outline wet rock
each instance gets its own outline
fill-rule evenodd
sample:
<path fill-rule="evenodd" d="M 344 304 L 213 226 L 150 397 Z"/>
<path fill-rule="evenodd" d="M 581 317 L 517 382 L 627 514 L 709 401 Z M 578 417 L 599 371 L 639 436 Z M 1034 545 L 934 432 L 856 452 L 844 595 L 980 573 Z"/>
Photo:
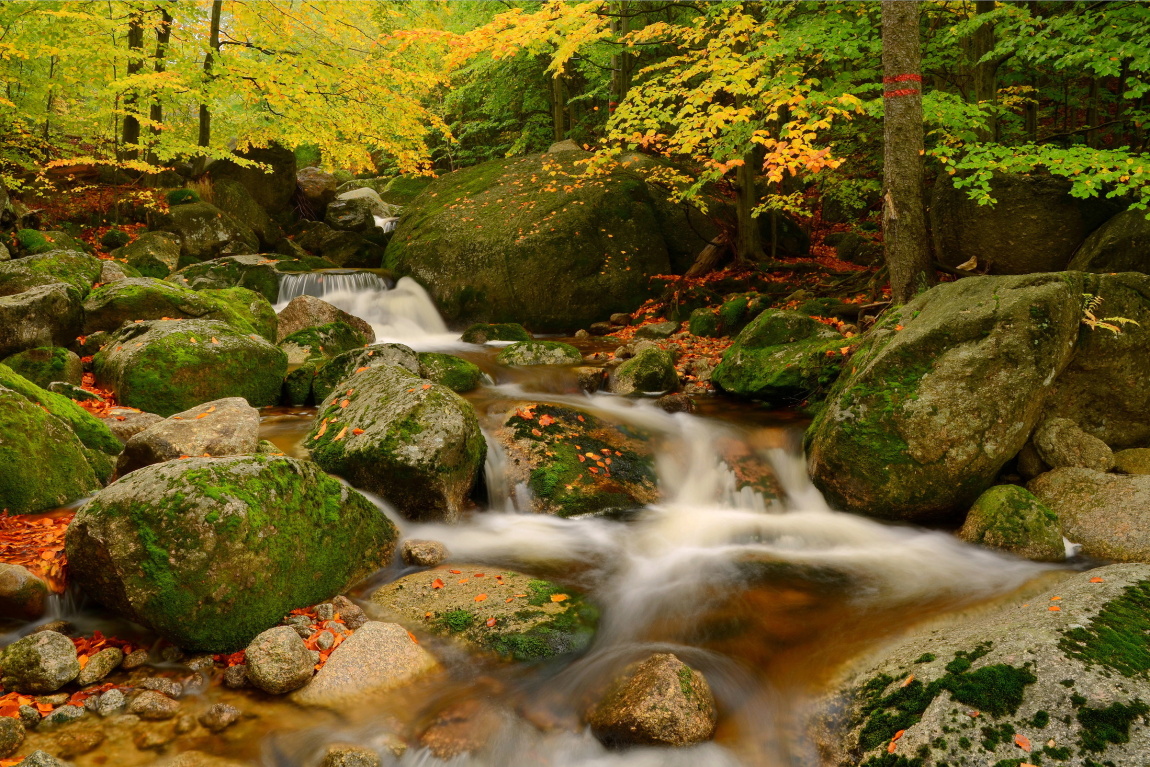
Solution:
<path fill-rule="evenodd" d="M 588 327 L 586 332 L 592 336 L 608 336 L 615 331 L 616 327 L 607 322 L 595 322 Z"/>
<path fill-rule="evenodd" d="M 240 689 L 248 686 L 246 663 L 228 667 L 223 674 L 224 685 L 231 689 Z"/>
<path fill-rule="evenodd" d="M 159 676 L 152 676 L 139 681 L 136 686 L 148 690 L 159 692 L 174 699 L 180 697 L 184 691 L 184 686 L 180 683 L 167 677 Z"/>
<path fill-rule="evenodd" d="M 143 412 L 134 408 L 114 407 L 109 412 L 107 417 L 103 419 L 106 426 L 121 443 L 125 443 L 133 436 L 153 425 L 161 422 L 165 419 L 157 414 Z"/>
<path fill-rule="evenodd" d="M 128 654 L 121 664 L 123 669 L 127 671 L 134 670 L 148 664 L 149 660 L 149 651 L 142 649 L 138 649 Z"/>
<path fill-rule="evenodd" d="M 194 458 L 147 466 L 115 482 L 82 507 L 68 529 L 66 548 L 71 576 L 90 595 L 129 619 L 144 623 L 181 648 L 207 652 L 235 652 L 292 609 L 322 602 L 388 563 L 395 545 L 396 531 L 383 514 L 361 494 L 323 473 L 314 463 L 284 457 L 258 455 L 223 458 Z M 170 558 L 168 551 L 181 551 L 179 558 Z"/>
<path fill-rule="evenodd" d="M 277 267 L 279 256 L 253 255 L 233 255 L 208 260 L 187 266 L 166 278 L 169 282 L 198 291 L 244 288 L 262 296 L 270 302 L 278 301 L 280 272 Z"/>
<path fill-rule="evenodd" d="M 1014 485 L 1000 485 L 991 488 L 982 494 L 972 507 L 958 536 L 962 540 L 1004 550 L 1035 561 L 1059 562 L 1065 559 L 1065 548 L 1063 543 L 1061 526 L 1057 515 L 1029 491 Z"/>
<path fill-rule="evenodd" d="M 398 366 L 416 375 L 420 375 L 420 364 L 416 352 L 402 344 L 389 343 L 375 345 L 342 353 L 323 366 L 314 377 L 312 387 L 317 402 L 321 402 L 337 389 L 345 390 L 353 385 L 347 382 L 353 377 L 367 370 L 386 365 Z"/>
<path fill-rule="evenodd" d="M 158 763 L 156 767 L 248 767 L 249 762 L 241 762 L 216 756 L 198 751 L 183 751 Z"/>
<path fill-rule="evenodd" d="M 256 334 L 242 334 L 223 322 L 212 320 L 192 320 L 170 321 L 156 320 L 126 326 L 115 334 L 108 346 L 94 357 L 94 371 L 98 385 L 112 390 L 120 403 L 165 416 L 170 416 L 203 403 L 229 397 L 244 397 L 253 408 L 277 403 L 287 365 L 284 353 Z"/>
<path fill-rule="evenodd" d="M 658 498 L 651 446 L 633 430 L 626 431 L 595 416 L 561 406 L 518 402 L 509 412 L 495 436 L 508 454 L 507 476 L 509 488 L 525 482 L 532 493 L 532 511 L 566 517 L 586 513 L 639 508 Z"/>
<path fill-rule="evenodd" d="M 291 695 L 293 701 L 300 704 L 336 708 L 362 704 L 365 698 L 406 684 L 437 668 L 438 662 L 411 637 L 406 629 L 396 624 L 369 621 L 336 648 L 311 682 Z"/>
<path fill-rule="evenodd" d="M 120 689 L 113 688 L 103 693 L 99 696 L 95 711 L 101 717 L 106 718 L 118 713 L 123 709 L 127 702 L 124 694 Z"/>
<path fill-rule="evenodd" d="M 83 312 L 80 298 L 68 291 L 64 284 L 50 283 L 15 294 L 0 296 L 0 358 L 34 347 L 68 345 L 82 332 Z"/>
<path fill-rule="evenodd" d="M 679 388 L 679 380 L 671 353 L 665 350 L 649 347 L 640 351 L 617 368 L 610 375 L 609 388 L 613 393 L 625 395 L 673 391 Z"/>
<path fill-rule="evenodd" d="M 1150 448 L 1132 448 L 1114 453 L 1114 470 L 1119 473 L 1130 474 L 1150 474 Z"/>
<path fill-rule="evenodd" d="M 361 746 L 334 744 L 327 748 L 319 767 L 382 767 L 383 762 L 379 754 L 372 750 Z"/>
<path fill-rule="evenodd" d="M 183 456 L 200 456 L 207 454 L 214 457 L 257 453 L 259 438 L 259 412 L 239 396 L 207 402 L 158 422 L 130 438 L 118 460 L 117 473 L 121 476 L 145 466 L 177 459 Z"/>
<path fill-rule="evenodd" d="M 79 357 L 69 350 L 58 347 L 36 347 L 5 358 L 3 364 L 41 388 L 47 389 L 52 382 L 63 382 L 80 385 L 84 368 Z"/>
<path fill-rule="evenodd" d="M 1069 362 L 1080 327 L 1082 282 L 1079 273 L 969 278 L 935 287 L 901 308 L 893 310 L 865 336 L 850 358 L 851 373 L 838 379 L 807 435 L 809 473 L 834 507 L 892 519 L 921 520 L 958 515 L 993 484 L 1004 464 L 1019 453 L 1044 410 L 1047 388 Z M 989 389 L 1001 394 L 987 398 Z"/>
<path fill-rule="evenodd" d="M 155 750 L 161 750 L 176 739 L 175 728 L 170 724 L 146 726 L 142 729 L 136 729 L 132 735 L 132 740 L 137 749 L 142 751 Z"/>
<path fill-rule="evenodd" d="M 35 729 L 40 723 L 42 719 L 41 713 L 35 708 L 29 705 L 21 705 L 18 710 L 18 719 L 26 730 Z"/>
<path fill-rule="evenodd" d="M 601 389 L 605 378 L 605 369 L 598 367 L 585 366 L 576 368 L 575 371 L 580 390 L 589 393 L 595 393 Z"/>
<path fill-rule="evenodd" d="M 98 682 L 118 667 L 122 661 L 124 656 L 122 650 L 116 647 L 107 647 L 92 655 L 76 679 L 76 683 L 82 687 Z"/>
<path fill-rule="evenodd" d="M 274 694 L 283 694 L 302 687 L 312 679 L 314 665 L 310 654 L 299 634 L 291 627 L 281 626 L 266 630 L 257 636 L 246 648 L 247 678 L 250 683 L 266 692 Z"/>
<path fill-rule="evenodd" d="M 402 544 L 402 557 L 404 562 L 410 565 L 425 567 L 432 567 L 440 564 L 447 559 L 448 552 L 445 546 L 437 541 L 409 539 Z"/>
<path fill-rule="evenodd" d="M 589 644 L 595 630 L 598 614 L 578 592 L 520 573 L 474 565 L 460 564 L 443 566 L 406 576 L 375 591 L 370 598 L 387 616 L 411 625 L 418 625 L 435 634 L 454 638 L 468 645 L 520 661 L 537 660 L 583 649 Z M 461 570 L 463 575 L 455 574 L 450 570 Z"/>
<path fill-rule="evenodd" d="M 55 707 L 65 704 L 71 697 L 69 693 L 66 692 L 62 693 L 36 696 L 36 704 L 44 704 Z"/>
<path fill-rule="evenodd" d="M 1113 465 L 1113 455 L 1111 450 L 1104 442 L 1086 433 L 1068 418 L 1051 418 L 1042 423 L 1035 431 L 1032 440 L 1039 456 L 1051 468 L 1076 467 L 1092 469 L 1098 471 L 1108 471 Z"/>
<path fill-rule="evenodd" d="M 142 719 L 155 721 L 171 719 L 178 713 L 181 705 L 178 701 L 154 690 L 144 690 L 133 697 L 128 705 L 128 713 L 136 715 Z"/>
<path fill-rule="evenodd" d="M 692 413 L 696 411 L 696 405 L 693 398 L 685 394 L 667 394 L 660 397 L 656 400 L 656 404 L 666 412 L 671 413 L 680 413 L 678 412 Z"/>
<path fill-rule="evenodd" d="M 85 715 L 86 711 L 83 707 L 68 704 L 61 706 L 45 716 L 42 720 L 42 725 L 51 726 L 67 724 L 81 718 Z"/>
<path fill-rule="evenodd" d="M 1124 475 L 1108 474 L 1084 468 L 1068 467 L 1050 471 L 1031 481 L 1027 488 L 1057 514 L 1062 526 L 1062 532 L 1069 540 L 1082 545 L 1082 553 L 1098 558 L 1120 561 L 1150 561 L 1150 520 L 1144 511 L 1150 507 L 1150 477 L 1143 475 Z"/>
<path fill-rule="evenodd" d="M 501 364 L 512 366 L 554 365 L 575 364 L 582 361 L 582 356 L 578 349 L 565 343 L 549 341 L 531 341 L 515 343 L 503 349 L 496 357 Z"/>
<path fill-rule="evenodd" d="M 482 749 L 487 744 L 491 733 L 499 731 L 504 724 L 500 709 L 488 701 L 470 698 L 449 705 L 437 713 L 434 719 L 420 737 L 420 744 L 429 750 L 437 758 L 447 760 Z"/>
<path fill-rule="evenodd" d="M 198 725 L 197 718 L 191 714 L 182 714 L 176 720 L 174 730 L 175 734 L 182 735 L 190 733 L 197 729 Z"/>
<path fill-rule="evenodd" d="M 45 631 L 52 631 L 67 636 L 72 636 L 76 634 L 74 625 L 68 621 L 64 620 L 54 620 L 41 625 L 35 629 L 33 633 L 37 633 Z"/>
<path fill-rule="evenodd" d="M 84 302 L 85 315 L 84 332 L 91 335 L 101 332 L 114 333 L 127 323 L 134 323 L 138 320 L 180 319 L 195 320 L 218 320 L 245 334 L 255 333 L 269 340 L 275 337 L 277 320 L 271 304 L 262 296 L 245 288 L 195 290 L 187 286 L 152 278 L 132 278 L 95 289 Z M 112 340 L 110 336 L 101 347 L 107 347 Z"/>
<path fill-rule="evenodd" d="M 375 342 L 375 334 L 370 324 L 360 318 L 343 311 L 315 296 L 301 295 L 293 299 L 278 314 L 277 344 L 281 342 L 288 336 L 298 331 L 335 322 L 342 322 L 350 326 L 361 334 L 369 344 Z"/>
<path fill-rule="evenodd" d="M 685 746 L 709 740 L 714 733 L 717 717 L 714 698 L 703 674 L 684 664 L 673 654 L 659 653 L 628 669 L 622 679 L 616 682 L 587 718 L 592 730 L 599 739 L 612 745 L 660 745 Z"/>
<path fill-rule="evenodd" d="M 25 735 L 25 728 L 19 719 L 10 717 L 0 717 L 0 758 L 7 757 L 16 751 L 23 742 Z"/>
<path fill-rule="evenodd" d="M 33 620 L 43 615 L 49 590 L 45 581 L 18 564 L 0 563 L 0 614 L 26 620 Z"/>
<path fill-rule="evenodd" d="M 523 326 L 516 323 L 476 323 L 467 328 L 461 336 L 461 340 L 467 343 L 482 344 L 492 341 L 500 341 L 523 342 L 531 341 L 533 337 Z"/>
<path fill-rule="evenodd" d="M 111 252 L 111 256 L 116 259 L 127 259 L 127 264 L 139 272 L 142 276 L 163 279 L 179 268 L 180 250 L 180 239 L 175 235 L 168 232 L 151 231 L 142 233 L 136 240 Z"/>
<path fill-rule="evenodd" d="M 486 455 L 486 446 L 473 408 L 466 400 L 442 385 L 428 383 L 398 366 L 380 366 L 356 374 L 348 382 L 354 394 L 341 390 L 334 391 L 324 400 L 305 442 L 319 467 L 344 478 L 357 487 L 379 494 L 409 519 L 452 520 L 459 518 Z"/>
<path fill-rule="evenodd" d="M 1146 675 L 1148 663 L 1141 649 L 1150 605 L 1150 565 L 1114 565 L 1064 577 L 1043 593 L 1023 592 L 996 609 L 955 615 L 943 624 L 931 623 L 879 650 L 817 707 L 827 713 L 812 726 L 824 764 L 904 764 L 924 753 L 923 765 L 1002 764 L 1047 762 L 1137 764 L 1150 747 L 1150 729 L 1143 723 L 1150 691 Z M 1033 746 L 1033 757 L 1019 747 L 1016 734 Z"/>
<path fill-rule="evenodd" d="M 296 175 L 297 184 L 300 193 L 308 202 L 317 216 L 322 217 L 325 209 L 336 197 L 338 183 L 334 175 L 315 167 L 310 166 L 299 169 Z"/>
<path fill-rule="evenodd" d="M 71 767 L 68 763 L 53 756 L 42 750 L 36 750 L 19 762 L 15 767 Z"/>
<path fill-rule="evenodd" d="M 668 338 L 679 330 L 679 323 L 669 321 L 646 325 L 642 326 L 636 330 L 634 338 L 639 339 L 662 340 Z"/>
<path fill-rule="evenodd" d="M 485 377 L 482 370 L 473 363 L 452 355 L 426 352 L 418 353 L 421 377 L 443 385 L 458 393 L 463 393 L 471 391 L 478 387 Z"/>
<path fill-rule="evenodd" d="M 100 725 L 96 725 L 70 727 L 60 733 L 56 738 L 56 751 L 61 758 L 72 759 L 91 752 L 100 746 L 105 741 L 105 733 Z"/>
<path fill-rule="evenodd" d="M 218 733 L 229 727 L 239 720 L 241 711 L 233 706 L 223 703 L 213 705 L 198 717 L 199 723 L 214 733 Z"/>
<path fill-rule="evenodd" d="M 157 229 L 175 234 L 180 239 L 180 266 L 221 257 L 257 253 L 260 244 L 254 232 L 214 206 L 203 202 L 175 206 L 158 221 Z"/>
<path fill-rule="evenodd" d="M 59 633 L 49 631 L 36 633 L 20 639 L 8 646 L 0 657 L 1 668 L 0 685 L 6 690 L 27 694 L 53 693 L 78 676 L 80 669 L 75 646 L 70 639 Z"/>
<path fill-rule="evenodd" d="M 333 598 L 332 603 L 341 617 L 348 629 L 355 630 L 359 628 L 367 622 L 367 618 L 365 612 L 360 607 L 345 596 L 341 595 Z"/>
<path fill-rule="evenodd" d="M 315 606 L 317 620 L 322 623 L 334 619 L 335 607 L 330 603 L 322 603 Z"/>

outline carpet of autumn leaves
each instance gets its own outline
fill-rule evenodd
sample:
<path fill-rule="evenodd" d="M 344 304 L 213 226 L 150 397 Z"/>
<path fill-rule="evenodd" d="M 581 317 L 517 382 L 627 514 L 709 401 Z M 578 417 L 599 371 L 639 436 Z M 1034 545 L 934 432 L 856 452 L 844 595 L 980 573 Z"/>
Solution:
<path fill-rule="evenodd" d="M 0 562 L 20 565 L 47 581 L 54 592 L 59 593 L 65 589 L 65 571 L 64 538 L 67 527 L 74 515 L 75 511 L 62 511 L 47 515 L 12 515 L 0 512 Z"/>

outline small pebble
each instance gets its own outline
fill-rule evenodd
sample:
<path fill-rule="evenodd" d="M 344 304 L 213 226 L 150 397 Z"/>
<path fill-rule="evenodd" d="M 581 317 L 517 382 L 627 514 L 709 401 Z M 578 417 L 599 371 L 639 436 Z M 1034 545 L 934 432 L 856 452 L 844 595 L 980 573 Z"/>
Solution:
<path fill-rule="evenodd" d="M 126 655 L 120 666 L 125 670 L 130 671 L 142 667 L 148 663 L 149 653 L 146 649 L 138 649 Z"/>
<path fill-rule="evenodd" d="M 82 687 L 98 682 L 118 667 L 121 663 L 124 657 L 122 650 L 116 647 L 106 647 L 90 657 L 88 661 L 76 679 L 76 684 Z"/>
<path fill-rule="evenodd" d="M 145 690 L 133 697 L 128 707 L 128 712 L 137 715 L 146 720 L 162 720 L 174 718 L 180 707 L 179 702 L 159 692 L 151 690 Z"/>
<path fill-rule="evenodd" d="M 179 683 L 169 678 L 156 676 L 146 678 L 138 682 L 137 686 L 147 690 L 157 691 L 173 699 L 180 697 L 183 692 L 183 686 Z"/>
<path fill-rule="evenodd" d="M 137 730 L 133 736 L 133 741 L 137 748 L 141 750 L 157 750 L 162 748 L 175 739 L 176 735 L 174 728 L 168 726 L 163 727 L 154 727 L 144 730 Z"/>
<path fill-rule="evenodd" d="M 321 653 L 316 650 L 311 650 L 310 653 L 313 661 L 313 665 L 318 664 L 321 658 Z"/>
<path fill-rule="evenodd" d="M 53 706 L 60 706 L 67 702 L 71 696 L 69 693 L 56 693 L 56 694 L 36 696 L 35 701 L 41 704 L 45 704 Z"/>
<path fill-rule="evenodd" d="M 248 686 L 246 670 L 246 664 L 240 664 L 230 667 L 225 670 L 223 677 L 224 684 L 229 688 L 236 689 L 242 688 Z"/>
<path fill-rule="evenodd" d="M 291 626 L 301 638 L 306 639 L 310 638 L 313 632 L 312 627 L 308 624 L 297 624 Z"/>
<path fill-rule="evenodd" d="M 184 661 L 186 657 L 185 653 L 181 648 L 173 646 L 167 646 L 162 649 L 160 655 L 161 659 L 166 662 L 176 663 L 180 663 Z"/>
<path fill-rule="evenodd" d="M 210 707 L 198 717 L 199 722 L 206 728 L 215 733 L 220 732 L 235 723 L 241 717 L 241 711 L 236 707 L 223 703 L 219 703 Z"/>
<path fill-rule="evenodd" d="M 0 757 L 7 757 L 17 750 L 23 742 L 25 735 L 25 728 L 18 719 L 7 717 L 0 717 Z"/>
<path fill-rule="evenodd" d="M 316 644 L 321 651 L 330 649 L 334 643 L 335 638 L 331 632 L 325 630 L 320 632 L 316 638 Z"/>
<path fill-rule="evenodd" d="M 95 724 L 91 726 L 79 726 L 66 729 L 59 734 L 56 739 L 56 749 L 59 756 L 64 759 L 71 759 L 93 751 L 104 741 L 105 735 L 100 725 Z"/>
<path fill-rule="evenodd" d="M 53 725 L 59 725 L 74 721 L 84 716 L 85 710 L 83 707 L 71 705 L 64 705 L 54 710 L 43 718 L 42 724 Z"/>
<path fill-rule="evenodd" d="M 74 631 L 74 627 L 70 622 L 63 620 L 56 620 L 44 624 L 36 629 L 34 633 L 38 633 L 44 631 L 53 631 L 67 635 L 71 635 Z"/>
<path fill-rule="evenodd" d="M 100 716 L 106 718 L 120 711 L 126 705 L 126 697 L 121 690 L 113 688 L 105 692 L 99 696 L 97 706 L 95 710 Z"/>
<path fill-rule="evenodd" d="M 318 622 L 323 622 L 331 620 L 334 618 L 335 610 L 334 605 L 330 603 L 322 603 L 315 606 L 315 608 Z"/>
<path fill-rule="evenodd" d="M 181 735 L 188 734 L 197 728 L 197 721 L 195 716 L 189 713 L 181 715 L 176 721 L 175 728 L 176 734 Z"/>
<path fill-rule="evenodd" d="M 193 671 L 200 673 L 210 672 L 214 667 L 215 663 L 214 655 L 206 654 L 192 656 L 184 664 Z"/>
<path fill-rule="evenodd" d="M 582 340 L 587 339 L 591 337 L 589 333 L 584 329 L 579 329 L 574 333 L 574 338 Z"/>
<path fill-rule="evenodd" d="M 18 710 L 18 715 L 20 720 L 26 729 L 34 729 L 41 723 L 42 716 L 38 710 L 32 706 L 26 705 L 21 705 Z"/>
<path fill-rule="evenodd" d="M 355 630 L 363 626 L 368 620 L 367 616 L 361 608 L 346 596 L 341 595 L 336 597 L 332 600 L 332 604 L 340 615 L 343 622 L 349 630 Z"/>
<path fill-rule="evenodd" d="M 376 752 L 361 746 L 342 744 L 333 744 L 328 747 L 320 767 L 382 767 L 382 760 Z"/>
<path fill-rule="evenodd" d="M 409 565 L 427 567 L 432 567 L 440 564 L 448 558 L 448 550 L 441 542 L 429 540 L 409 539 L 403 542 L 401 553 L 403 561 Z"/>

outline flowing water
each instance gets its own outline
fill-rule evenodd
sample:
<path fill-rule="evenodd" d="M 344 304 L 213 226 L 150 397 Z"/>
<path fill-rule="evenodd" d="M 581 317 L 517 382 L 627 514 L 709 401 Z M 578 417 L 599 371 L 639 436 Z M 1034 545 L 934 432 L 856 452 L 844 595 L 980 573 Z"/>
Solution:
<path fill-rule="evenodd" d="M 807 478 L 801 448 L 802 424 L 787 415 L 703 397 L 701 415 L 667 414 L 647 400 L 579 393 L 573 371 L 563 368 L 507 369 L 494 362 L 494 349 L 462 344 L 448 332 L 421 288 L 403 279 L 392 288 L 375 275 L 328 273 L 284 278 L 280 305 L 303 293 L 315 294 L 372 323 L 381 339 L 396 340 L 420 348 L 450 349 L 482 365 L 492 382 L 469 395 L 489 436 L 513 404 L 531 401 L 563 404 L 649 433 L 657 448 L 661 502 L 625 516 L 565 519 L 529 513 L 531 491 L 508 480 L 505 455 L 491 438 L 484 476 L 488 501 L 457 525 L 419 524 L 401 519 L 380 502 L 406 537 L 440 540 L 458 563 L 483 564 L 545 576 L 585 593 L 602 614 L 595 640 L 585 652 L 539 664 L 514 664 L 476 657 L 432 636 L 420 639 L 445 664 L 443 674 L 342 715 L 302 711 L 281 700 L 262 699 L 259 717 L 201 748 L 255 764 L 313 766 L 327 743 L 352 742 L 378 749 L 386 765 L 527 766 L 584 767 L 678 765 L 792 767 L 821 764 L 803 722 L 831 681 L 853 659 L 917 623 L 995 599 L 1016 590 L 1052 569 L 961 543 L 948 533 L 880 522 L 831 510 Z M 607 750 L 579 722 L 588 704 L 623 667 L 656 651 L 672 652 L 705 675 L 717 699 L 721 722 L 713 742 L 688 749 Z M 482 732 L 479 750 L 443 761 L 418 744 L 418 733 L 437 717 L 457 710 L 461 704 L 474 705 L 472 721 Z M 732 440 L 770 467 L 783 492 L 770 500 L 738 484 L 720 455 Z M 301 443 L 314 411 L 308 408 L 267 410 L 262 433 L 291 454 L 304 455 Z M 252 710 L 250 695 L 212 688 L 206 694 Z M 376 577 L 372 587 L 417 570 L 396 564 Z M 397 734 L 412 744 L 400 757 L 387 748 Z M 147 764 L 126 758 L 111 763 Z"/>

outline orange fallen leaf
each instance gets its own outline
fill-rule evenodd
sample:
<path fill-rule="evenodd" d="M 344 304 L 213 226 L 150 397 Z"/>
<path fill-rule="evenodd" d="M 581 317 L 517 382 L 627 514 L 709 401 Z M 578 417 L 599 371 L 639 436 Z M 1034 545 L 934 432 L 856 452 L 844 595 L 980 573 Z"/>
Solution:
<path fill-rule="evenodd" d="M 564 601 L 570 598 L 565 594 L 552 594 L 550 598 L 552 602 L 556 603 Z"/>
<path fill-rule="evenodd" d="M 441 579 L 437 578 L 432 582 L 433 589 L 440 589 L 444 587 L 444 583 Z"/>
<path fill-rule="evenodd" d="M 578 417 L 577 415 L 577 420 L 581 422 L 585 422 L 584 416 L 580 415 Z"/>
<path fill-rule="evenodd" d="M 360 428 L 356 428 L 352 430 L 353 435 L 360 435 L 364 433 L 364 430 Z"/>
<path fill-rule="evenodd" d="M 1048 607 L 1048 610 L 1054 612 L 1059 611 L 1062 609 L 1058 606 L 1056 605 L 1052 605 Z"/>
<path fill-rule="evenodd" d="M 457 581 L 458 584 L 461 585 L 465 584 L 469 582 L 469 578 L 464 578 Z"/>
<path fill-rule="evenodd" d="M 515 594 L 514 597 L 522 598 L 527 596 L 527 594 L 523 593 L 525 594 Z"/>
<path fill-rule="evenodd" d="M 1089 582 L 1094 583 L 1100 583 L 1104 582 L 1104 579 L 1100 577 L 1092 577 L 1089 581 Z"/>
<path fill-rule="evenodd" d="M 343 439 L 349 427 L 345 426 L 341 430 L 337 435 L 337 436 L 333 438 L 333 441 L 339 441 Z"/>
<path fill-rule="evenodd" d="M 208 414 L 209 413 L 205 412 L 200 414 L 195 417 L 197 419 L 205 418 Z"/>
<path fill-rule="evenodd" d="M 547 414 L 544 414 L 539 417 L 538 422 L 541 426 L 545 427 L 555 423 L 555 419 L 551 416 Z"/>
<path fill-rule="evenodd" d="M 887 752 L 891 754 L 895 753 L 897 747 L 897 743 L 893 740 L 887 745 Z"/>
<path fill-rule="evenodd" d="M 219 344 L 219 342 L 217 338 L 216 337 L 212 337 L 211 339 L 211 343 L 214 344 Z"/>
<path fill-rule="evenodd" d="M 473 574 L 473 577 L 480 578 L 485 577 L 485 573 L 477 573 Z"/>
<path fill-rule="evenodd" d="M 900 324 L 899 324 L 895 326 L 895 330 L 898 331 L 900 331 L 904 329 L 904 328 L 905 327 Z"/>
<path fill-rule="evenodd" d="M 542 436 L 542 432 L 539 428 L 534 428 L 530 431 L 533 435 L 538 437 Z"/>
<path fill-rule="evenodd" d="M 190 343 L 196 344 L 198 343 L 195 337 L 190 337 L 189 339 Z"/>
<path fill-rule="evenodd" d="M 972 718 L 976 718 L 980 716 L 980 711 L 978 710 L 971 710 L 967 712 L 967 715 Z"/>
<path fill-rule="evenodd" d="M 340 408 L 346 408 L 350 404 L 350 400 L 346 399 L 345 399 L 340 402 Z"/>
<path fill-rule="evenodd" d="M 588 467 L 588 470 L 592 473 L 597 474 L 599 470 L 597 467 Z"/>
<path fill-rule="evenodd" d="M 412 642 L 416 644 L 420 644 L 418 640 L 414 634 L 408 631 L 408 635 Z"/>
<path fill-rule="evenodd" d="M 490 617 L 486 622 L 486 626 L 490 628 L 495 626 L 497 621 L 495 617 Z"/>
<path fill-rule="evenodd" d="M 891 741 L 897 741 L 905 734 L 906 730 L 904 729 L 896 732 L 893 736 Z"/>
<path fill-rule="evenodd" d="M 900 684 L 900 687 L 904 688 L 910 685 L 915 679 L 915 675 L 911 674 Z"/>
<path fill-rule="evenodd" d="M 317 439 L 323 436 L 326 433 L 328 422 L 326 418 L 321 424 L 320 428 L 313 439 Z"/>
<path fill-rule="evenodd" d="M 1050 601 L 1058 601 L 1062 599 L 1062 597 L 1060 596 L 1054 596 L 1053 598 L 1052 596 Z"/>
<path fill-rule="evenodd" d="M 505 603 L 509 603 L 513 601 L 514 598 L 513 597 L 509 597 L 505 599 Z"/>
<path fill-rule="evenodd" d="M 488 594 L 479 594 L 474 597 L 474 602 L 480 602 L 484 601 L 488 598 Z"/>
<path fill-rule="evenodd" d="M 365 366 L 358 368 L 353 372 L 358 373 L 363 372 L 369 370 L 369 367 Z"/>
<path fill-rule="evenodd" d="M 449 570 L 450 573 L 455 574 L 461 574 L 461 572 L 460 570 L 456 570 L 452 569 L 454 570 Z"/>
<path fill-rule="evenodd" d="M 1016 734 L 1014 737 L 1014 743 L 1025 752 L 1031 752 L 1031 744 L 1028 738 L 1021 734 Z"/>
<path fill-rule="evenodd" d="M 429 383 L 425 383 L 427 384 L 423 384 L 421 388 L 424 390 L 427 390 L 431 388 L 431 384 Z"/>

